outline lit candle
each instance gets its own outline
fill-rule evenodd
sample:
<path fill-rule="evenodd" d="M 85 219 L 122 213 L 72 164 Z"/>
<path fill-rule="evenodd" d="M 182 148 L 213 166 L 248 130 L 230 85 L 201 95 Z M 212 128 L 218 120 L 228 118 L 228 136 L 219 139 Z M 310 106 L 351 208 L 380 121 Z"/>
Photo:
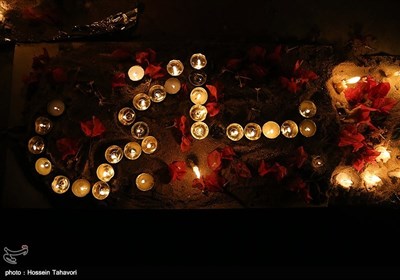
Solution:
<path fill-rule="evenodd" d="M 113 168 L 110 164 L 104 163 L 99 165 L 96 172 L 98 179 L 104 182 L 106 182 L 110 181 L 113 177 L 115 173 Z"/>
<path fill-rule="evenodd" d="M 321 156 L 312 156 L 312 159 L 311 164 L 314 169 L 318 169 L 324 166 L 325 164 L 325 163 Z"/>
<path fill-rule="evenodd" d="M 165 90 L 164 86 L 160 85 L 153 85 L 149 90 L 148 94 L 151 100 L 152 101 L 157 103 L 163 101 L 166 97 L 167 94 Z"/>
<path fill-rule="evenodd" d="M 190 117 L 195 121 L 203 121 L 206 119 L 207 115 L 208 112 L 206 107 L 202 105 L 198 104 L 192 106 L 189 112 Z"/>
<path fill-rule="evenodd" d="M 142 151 L 147 154 L 151 154 L 155 152 L 157 150 L 158 144 L 157 140 L 155 137 L 151 136 L 148 136 L 144 138 L 141 145 Z"/>
<path fill-rule="evenodd" d="M 283 135 L 288 138 L 294 138 L 298 133 L 298 127 L 296 123 L 294 121 L 290 120 L 286 120 L 286 121 L 282 123 L 281 127 L 281 131 L 282 135 Z"/>
<path fill-rule="evenodd" d="M 136 116 L 135 112 L 132 108 L 126 107 L 125 107 L 121 109 L 118 114 L 118 119 L 121 124 L 126 126 L 129 125 L 133 124 L 134 120 L 135 122 Z"/>
<path fill-rule="evenodd" d="M 207 61 L 206 56 L 200 53 L 196 53 L 192 55 L 190 59 L 190 63 L 193 68 L 199 70 L 203 68 L 207 65 Z"/>
<path fill-rule="evenodd" d="M 167 67 L 166 68 L 168 73 L 172 76 L 178 76 L 183 73 L 184 68 L 183 63 L 179 60 L 171 60 L 167 65 Z"/>
<path fill-rule="evenodd" d="M 244 131 L 244 135 L 245 135 L 247 139 L 254 141 L 259 139 L 261 137 L 262 131 L 261 126 L 255 123 L 249 123 L 245 126 Z"/>
<path fill-rule="evenodd" d="M 38 136 L 33 136 L 28 142 L 28 150 L 33 154 L 39 154 L 43 152 L 45 147 L 44 141 L 42 137 Z"/>
<path fill-rule="evenodd" d="M 134 138 L 140 140 L 148 136 L 149 132 L 149 129 L 148 124 L 142 121 L 138 121 L 140 122 L 136 122 L 131 128 L 131 133 Z"/>
<path fill-rule="evenodd" d="M 98 200 L 103 200 L 108 197 L 108 196 L 110 192 L 110 187 L 107 183 L 102 181 L 99 181 L 95 183 L 92 188 L 92 195 Z"/>
<path fill-rule="evenodd" d="M 142 173 L 138 175 L 136 179 L 136 185 L 139 190 L 144 191 L 148 191 L 152 189 L 154 185 L 154 179 L 152 175 L 148 173 Z"/>
<path fill-rule="evenodd" d="M 312 101 L 308 100 L 304 100 L 299 106 L 299 111 L 302 116 L 306 118 L 310 118 L 314 116 L 315 116 L 316 112 L 317 112 L 317 108 L 315 104 Z"/>
<path fill-rule="evenodd" d="M 170 78 L 166 80 L 164 84 L 164 87 L 167 93 L 171 94 L 175 94 L 178 93 L 181 87 L 181 82 L 176 78 Z"/>
<path fill-rule="evenodd" d="M 265 123 L 262 128 L 262 133 L 263 131 L 264 136 L 270 139 L 274 139 L 278 137 L 280 133 L 280 127 L 278 123 L 271 121 L 269 121 Z"/>
<path fill-rule="evenodd" d="M 121 161 L 123 154 L 122 148 L 116 145 L 111 145 L 113 146 L 108 147 L 105 152 L 105 158 L 107 161 L 108 162 L 112 164 L 115 164 Z"/>
<path fill-rule="evenodd" d="M 336 180 L 337 184 L 338 184 L 344 188 L 349 189 L 354 183 L 351 178 L 351 177 L 348 173 L 342 172 L 341 172 L 336 175 Z"/>
<path fill-rule="evenodd" d="M 60 175 L 54 178 L 51 184 L 52 189 L 55 193 L 59 194 L 63 194 L 64 193 L 68 190 L 70 186 L 70 182 L 68 178 L 66 176 Z"/>
<path fill-rule="evenodd" d="M 133 66 L 128 70 L 128 74 L 129 78 L 133 81 L 137 81 L 141 80 L 144 76 L 144 70 L 141 66 L 137 65 L 134 66 Z"/>
<path fill-rule="evenodd" d="M 380 152 L 380 155 L 375 159 L 377 162 L 382 161 L 384 163 L 385 163 L 391 158 L 390 153 L 387 149 L 386 147 L 382 146 L 378 146 L 375 150 L 378 152 Z"/>
<path fill-rule="evenodd" d="M 50 101 L 47 106 L 47 110 L 50 115 L 54 116 L 58 116 L 62 115 L 65 109 L 65 105 L 64 102 L 58 99 L 57 99 Z"/>
<path fill-rule="evenodd" d="M 334 83 L 333 85 L 336 90 L 339 94 L 343 92 L 344 90 L 348 88 L 348 84 L 349 85 L 355 84 L 360 81 L 361 77 L 357 76 L 347 79 L 345 79 L 337 83 Z"/>
<path fill-rule="evenodd" d="M 190 98 L 193 103 L 202 105 L 206 102 L 208 98 L 208 94 L 206 90 L 204 88 L 200 87 L 196 87 L 191 91 L 190 96 Z"/>
<path fill-rule="evenodd" d="M 201 86 L 205 84 L 207 80 L 207 75 L 205 72 L 201 71 L 191 71 L 191 72 L 189 75 L 189 81 L 192 85 L 197 87 Z"/>
<path fill-rule="evenodd" d="M 362 175 L 361 175 L 364 180 L 365 188 L 366 186 L 367 190 L 370 190 L 375 187 L 381 184 L 382 182 L 381 178 L 375 174 L 367 170 L 365 171 L 364 171 Z"/>
<path fill-rule="evenodd" d="M 150 107 L 151 103 L 151 99 L 150 98 L 147 94 L 143 93 L 138 93 L 140 94 L 136 94 L 133 99 L 133 105 L 137 110 L 142 111 L 146 110 Z"/>
<path fill-rule="evenodd" d="M 233 141 L 239 141 L 244 136 L 244 132 L 243 128 L 240 124 L 236 123 L 233 123 L 229 125 L 228 126 L 226 129 L 226 134 L 229 139 Z"/>
<path fill-rule="evenodd" d="M 308 137 L 312 137 L 316 132 L 317 127 L 316 126 L 315 122 L 311 120 L 308 119 L 304 119 L 300 124 L 300 132 L 303 136 Z"/>
<path fill-rule="evenodd" d="M 46 158 L 40 158 L 36 160 L 35 164 L 35 168 L 37 172 L 39 174 L 44 176 L 49 174 L 52 170 L 52 165 L 50 161 Z"/>
<path fill-rule="evenodd" d="M 207 125 L 203 122 L 198 121 L 198 122 L 193 123 L 191 127 L 191 132 L 192 136 L 196 139 L 201 140 L 207 137 L 209 133 L 209 129 Z"/>
<path fill-rule="evenodd" d="M 72 193 L 77 197 L 83 197 L 87 195 L 90 191 L 91 187 L 91 185 L 89 181 L 85 179 L 76 179 L 72 185 Z"/>
<path fill-rule="evenodd" d="M 45 117 L 38 117 L 35 121 L 35 131 L 37 134 L 44 135 L 48 133 L 49 133 L 53 126 L 53 124 L 51 120 Z"/>
<path fill-rule="evenodd" d="M 141 146 L 136 142 L 129 142 L 125 145 L 124 150 L 124 156 L 130 160 L 135 160 L 139 158 L 141 154 L 142 150 Z"/>

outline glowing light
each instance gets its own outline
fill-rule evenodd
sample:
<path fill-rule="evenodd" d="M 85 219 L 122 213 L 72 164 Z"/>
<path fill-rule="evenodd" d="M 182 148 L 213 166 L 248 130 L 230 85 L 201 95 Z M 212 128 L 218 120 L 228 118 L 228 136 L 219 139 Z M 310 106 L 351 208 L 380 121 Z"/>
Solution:
<path fill-rule="evenodd" d="M 378 152 L 380 152 L 380 154 L 376 159 L 377 162 L 382 161 L 384 163 L 385 163 L 391 158 L 390 153 L 387 149 L 387 148 L 383 146 L 380 146 L 375 149 Z"/>
<path fill-rule="evenodd" d="M 350 78 L 346 80 L 345 81 L 346 84 L 354 84 L 360 81 L 361 77 L 360 76 L 356 76 L 351 78 Z"/>
<path fill-rule="evenodd" d="M 365 185 L 367 189 L 370 189 L 380 184 L 382 181 L 380 177 L 374 174 L 369 171 L 365 171 L 362 176 L 364 180 Z"/>
<path fill-rule="evenodd" d="M 348 189 L 349 188 L 355 183 L 352 180 L 350 175 L 344 172 L 340 172 L 336 177 L 336 182 L 344 188 Z"/>
<path fill-rule="evenodd" d="M 198 166 L 195 165 L 192 167 L 193 171 L 198 179 L 200 179 L 201 175 L 200 171 Z"/>

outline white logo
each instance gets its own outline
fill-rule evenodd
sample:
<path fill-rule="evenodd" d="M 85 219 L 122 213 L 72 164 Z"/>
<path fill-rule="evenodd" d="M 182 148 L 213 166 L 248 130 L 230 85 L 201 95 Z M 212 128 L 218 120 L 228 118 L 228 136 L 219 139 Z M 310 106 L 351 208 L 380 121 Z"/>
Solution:
<path fill-rule="evenodd" d="M 24 256 L 28 254 L 28 246 L 26 245 L 22 245 L 20 250 L 16 250 L 16 251 L 11 250 L 6 247 L 4 247 L 5 254 L 3 256 L 4 261 L 5 261 L 10 264 L 17 264 L 17 259 L 14 257 L 17 256 L 24 255 Z"/>

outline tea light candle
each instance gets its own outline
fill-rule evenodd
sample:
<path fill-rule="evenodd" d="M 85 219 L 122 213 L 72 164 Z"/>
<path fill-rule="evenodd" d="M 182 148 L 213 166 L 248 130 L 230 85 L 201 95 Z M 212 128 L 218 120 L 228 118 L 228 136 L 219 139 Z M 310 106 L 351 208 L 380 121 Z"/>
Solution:
<path fill-rule="evenodd" d="M 87 195 L 90 191 L 91 187 L 91 185 L 89 181 L 85 179 L 78 179 L 76 180 L 75 180 L 71 187 L 72 191 L 73 194 L 77 197 L 83 197 Z"/>
<path fill-rule="evenodd" d="M 226 134 L 229 139 L 233 141 L 238 141 L 243 138 L 244 134 L 244 132 L 243 128 L 240 124 L 236 123 L 233 123 L 229 125 L 228 126 L 226 129 Z"/>
<path fill-rule="evenodd" d="M 296 123 L 294 121 L 290 120 L 286 120 L 286 121 L 282 123 L 281 127 L 281 131 L 282 135 L 283 135 L 288 138 L 294 138 L 298 133 L 298 127 Z"/>
<path fill-rule="evenodd" d="M 325 164 L 325 163 L 321 156 L 312 156 L 312 159 L 311 164 L 314 169 L 318 169 L 324 166 Z"/>
<path fill-rule="evenodd" d="M 148 124 L 142 121 L 138 121 L 140 122 L 136 122 L 131 128 L 131 133 L 134 138 L 140 140 L 148 136 L 149 132 L 149 129 Z"/>
<path fill-rule="evenodd" d="M 66 176 L 60 175 L 54 178 L 51 184 L 52 189 L 55 193 L 59 194 L 63 194 L 64 193 L 68 190 L 70 186 L 70 182 L 68 178 Z"/>
<path fill-rule="evenodd" d="M 206 107 L 202 105 L 198 104 L 192 106 L 189 112 L 189 114 L 192 120 L 197 121 L 203 121 L 206 119 L 207 115 L 208 112 Z"/>
<path fill-rule="evenodd" d="M 33 136 L 28 142 L 28 150 L 33 154 L 39 154 L 43 152 L 45 147 L 44 141 L 42 137 L 38 136 Z"/>
<path fill-rule="evenodd" d="M 207 79 L 207 75 L 205 72 L 201 71 L 191 71 L 188 78 L 189 78 L 189 82 L 194 86 L 198 87 L 203 85 L 206 83 Z"/>
<path fill-rule="evenodd" d="M 168 73 L 172 76 L 178 76 L 183 73 L 184 67 L 183 63 L 179 60 L 171 60 L 167 65 L 167 67 L 166 68 Z"/>
<path fill-rule="evenodd" d="M 317 108 L 315 104 L 312 101 L 308 100 L 304 100 L 299 106 L 299 111 L 302 116 L 306 118 L 310 118 L 314 116 L 315 116 L 316 112 L 317 112 Z"/>
<path fill-rule="evenodd" d="M 115 164 L 121 161 L 123 154 L 122 148 L 116 145 L 111 145 L 113 146 L 108 147 L 105 152 L 105 158 L 107 161 L 108 162 L 112 164 Z"/>
<path fill-rule="evenodd" d="M 98 200 L 103 200 L 108 197 L 108 196 L 110 192 L 110 187 L 107 183 L 102 181 L 99 181 L 95 183 L 92 188 L 92 195 Z"/>
<path fill-rule="evenodd" d="M 46 117 L 38 117 L 35 121 L 35 131 L 36 133 L 41 135 L 45 135 L 50 132 L 51 128 L 52 130 L 53 125 L 52 121 Z"/>
<path fill-rule="evenodd" d="M 165 90 L 164 86 L 160 85 L 153 85 L 149 90 L 148 94 L 151 100 L 152 101 L 157 103 L 162 101 L 166 98 L 167 94 Z"/>
<path fill-rule="evenodd" d="M 262 130 L 260 126 L 256 123 L 249 123 L 245 126 L 244 130 L 244 134 L 246 138 L 252 141 L 258 140 L 261 136 Z"/>
<path fill-rule="evenodd" d="M 190 96 L 190 98 L 193 103 L 202 105 L 206 102 L 208 98 L 208 94 L 206 90 L 202 87 L 196 87 L 191 91 Z"/>
<path fill-rule="evenodd" d="M 128 69 L 128 74 L 129 78 L 133 81 L 137 81 L 141 80 L 144 76 L 144 70 L 141 66 L 137 65 L 130 67 L 129 71 Z"/>
<path fill-rule="evenodd" d="M 386 147 L 382 146 L 378 146 L 375 150 L 378 152 L 380 152 L 380 155 L 375 159 L 377 162 L 382 161 L 384 163 L 385 163 L 391 158 L 390 153 L 387 149 Z"/>
<path fill-rule="evenodd" d="M 300 124 L 300 132 L 303 136 L 308 137 L 312 137 L 316 132 L 317 127 L 316 126 L 315 122 L 311 120 L 308 119 L 304 119 Z"/>
<path fill-rule="evenodd" d="M 144 191 L 148 191 L 152 189 L 154 185 L 154 179 L 152 175 L 148 173 L 142 173 L 138 175 L 136 179 L 136 185 L 139 190 Z"/>
<path fill-rule="evenodd" d="M 50 115 L 54 116 L 58 116 L 62 115 L 65 109 L 65 105 L 64 102 L 58 99 L 57 99 L 50 101 L 47 106 L 47 111 Z"/>
<path fill-rule="evenodd" d="M 348 189 L 349 188 L 354 184 L 351 177 L 348 173 L 342 172 L 341 172 L 336 175 L 336 180 L 337 184 L 338 184 L 344 188 Z"/>
<path fill-rule="evenodd" d="M 125 107 L 121 109 L 120 110 L 118 114 L 118 121 L 123 125 L 127 126 L 133 124 L 134 120 L 135 122 L 136 116 L 135 112 L 132 108 L 126 107 Z"/>
<path fill-rule="evenodd" d="M 148 136 L 144 138 L 141 145 L 142 149 L 143 152 L 147 154 L 151 154 L 155 152 L 158 146 L 158 143 L 156 138 L 152 136 Z"/>
<path fill-rule="evenodd" d="M 381 178 L 375 174 L 367 170 L 366 172 L 365 170 L 361 176 L 363 178 L 365 186 L 368 189 L 366 190 L 370 190 L 375 187 L 381 184 L 382 182 Z"/>
<path fill-rule="evenodd" d="M 265 123 L 262 128 L 262 131 L 265 137 L 269 139 L 274 139 L 278 137 L 280 133 L 280 128 L 279 124 L 273 121 L 269 121 Z"/>
<path fill-rule="evenodd" d="M 193 68 L 199 70 L 203 68 L 207 65 L 207 61 L 206 56 L 200 53 L 196 53 L 192 55 L 190 59 L 190 63 Z"/>
<path fill-rule="evenodd" d="M 40 158 L 36 160 L 35 164 L 35 168 L 37 172 L 39 174 L 44 176 L 49 174 L 52 170 L 52 165 L 50 161 L 46 158 Z"/>
<path fill-rule="evenodd" d="M 196 139 L 201 140 L 207 137 L 209 133 L 209 129 L 207 125 L 203 122 L 198 121 L 198 122 L 193 123 L 191 127 L 191 132 L 192 136 Z"/>
<path fill-rule="evenodd" d="M 115 175 L 113 167 L 109 164 L 105 163 L 99 165 L 96 172 L 98 179 L 104 182 L 107 182 L 111 180 L 111 178 Z"/>
<path fill-rule="evenodd" d="M 181 88 L 181 82 L 176 78 L 170 78 L 166 80 L 164 84 L 164 89 L 165 89 L 167 93 L 171 94 L 175 94 L 179 92 Z"/>
<path fill-rule="evenodd" d="M 150 107 L 151 103 L 151 99 L 150 98 L 147 94 L 143 93 L 138 93 L 140 94 L 136 94 L 133 99 L 133 105 L 137 110 L 142 111 L 146 110 Z"/>
<path fill-rule="evenodd" d="M 136 142 L 129 142 L 125 145 L 124 150 L 124 156 L 130 160 L 135 160 L 140 157 L 142 150 L 141 146 Z"/>

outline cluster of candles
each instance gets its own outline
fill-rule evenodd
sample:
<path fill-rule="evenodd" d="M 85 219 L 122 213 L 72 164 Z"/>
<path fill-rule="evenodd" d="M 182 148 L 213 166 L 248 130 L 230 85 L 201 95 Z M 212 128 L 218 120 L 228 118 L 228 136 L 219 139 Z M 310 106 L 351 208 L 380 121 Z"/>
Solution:
<path fill-rule="evenodd" d="M 383 184 L 382 177 L 383 173 L 381 168 L 376 166 L 370 165 L 360 174 L 353 168 L 349 166 L 347 167 L 342 167 L 340 172 L 334 175 L 335 183 L 336 185 L 346 189 L 350 189 L 352 187 L 358 187 L 361 180 L 365 188 L 369 191 L 373 190 L 375 187 L 379 187 Z M 375 159 L 377 163 L 383 164 L 387 163 L 391 159 L 390 150 L 389 152 L 385 146 L 380 145 L 375 148 L 376 152 L 380 152 L 379 156 Z M 387 172 L 387 176 L 391 178 L 400 178 L 400 168 L 396 168 Z"/>
<path fill-rule="evenodd" d="M 312 137 L 316 132 L 317 128 L 315 122 L 310 119 L 315 116 L 317 109 L 316 105 L 311 100 L 304 100 L 299 106 L 299 112 L 305 119 L 298 125 L 293 120 L 286 120 L 280 125 L 272 120 L 264 123 L 262 127 L 256 123 L 249 123 L 243 128 L 239 123 L 230 123 L 226 129 L 226 134 L 229 139 L 233 141 L 239 141 L 244 136 L 248 139 L 253 141 L 259 139 L 262 134 L 269 139 L 275 139 L 281 134 L 288 138 L 292 138 L 296 137 L 299 131 L 304 137 Z"/>

